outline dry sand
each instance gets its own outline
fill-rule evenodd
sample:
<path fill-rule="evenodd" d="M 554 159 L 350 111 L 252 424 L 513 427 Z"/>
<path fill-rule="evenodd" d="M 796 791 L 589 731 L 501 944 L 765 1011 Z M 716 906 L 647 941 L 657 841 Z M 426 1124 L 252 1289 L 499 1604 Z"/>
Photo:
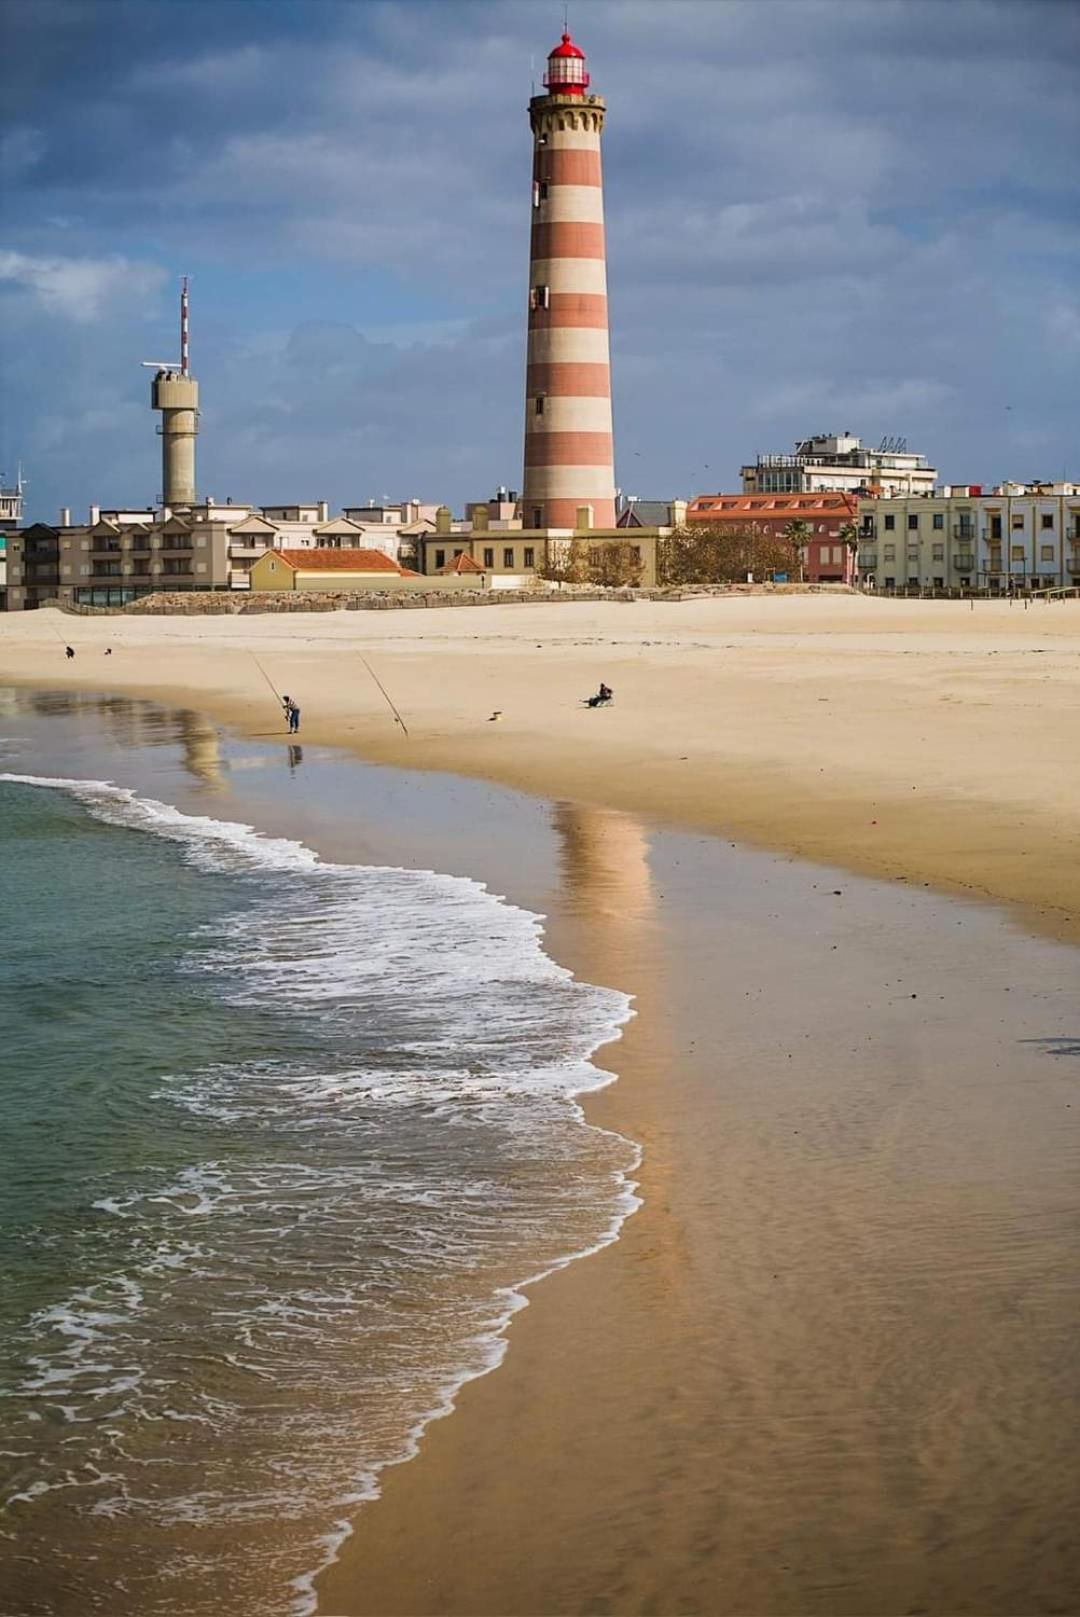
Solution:
<path fill-rule="evenodd" d="M 0 618 L 0 680 L 135 692 L 188 701 L 251 733 L 274 731 L 278 718 L 254 651 L 275 685 L 302 704 L 304 740 L 344 745 L 377 760 L 481 776 L 549 795 L 603 804 L 864 871 L 1025 906 L 1029 925 L 1062 937 L 1080 937 L 1080 601 L 1039 604 L 886 601 L 839 595 L 705 599 L 680 603 L 512 604 L 497 607 L 236 618 L 77 618 L 44 611 Z M 405 717 L 408 739 L 399 731 L 360 658 L 366 656 Z M 592 713 L 578 703 L 604 679 L 617 690 L 613 708 Z M 61 642 L 73 643 L 78 657 L 66 663 Z"/>

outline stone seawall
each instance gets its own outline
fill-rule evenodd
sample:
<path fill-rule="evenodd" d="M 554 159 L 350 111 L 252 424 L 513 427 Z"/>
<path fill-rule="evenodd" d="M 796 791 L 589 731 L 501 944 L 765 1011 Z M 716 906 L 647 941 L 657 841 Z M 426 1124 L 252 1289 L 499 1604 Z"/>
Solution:
<path fill-rule="evenodd" d="M 736 584 L 724 586 L 691 586 L 645 589 L 508 590 L 348 592 L 275 592 L 185 591 L 156 593 L 123 606 L 97 607 L 50 600 L 42 603 L 73 615 L 95 616 L 140 615 L 241 615 L 275 613 L 312 613 L 345 610 L 407 610 L 511 605 L 516 603 L 539 604 L 610 600 L 628 602 L 640 600 L 677 601 L 710 596 L 857 593 L 851 586 L 836 584 Z"/>

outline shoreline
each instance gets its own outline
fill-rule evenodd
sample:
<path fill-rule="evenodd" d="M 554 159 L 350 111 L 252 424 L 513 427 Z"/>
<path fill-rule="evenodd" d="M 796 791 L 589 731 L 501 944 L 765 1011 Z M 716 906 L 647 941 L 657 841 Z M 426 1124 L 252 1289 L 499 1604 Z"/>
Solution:
<path fill-rule="evenodd" d="M 894 886 L 838 880 L 836 871 L 730 848 L 716 837 L 662 831 L 602 807 L 500 801 L 472 785 L 447 803 L 432 856 L 545 913 L 544 948 L 578 977 L 634 993 L 639 1013 L 595 1062 L 620 1080 L 581 1098 L 589 1123 L 644 1143 L 640 1211 L 589 1262 L 564 1266 L 520 1308 L 501 1371 L 465 1383 L 449 1419 L 431 1421 L 416 1459 L 381 1471 L 379 1498 L 361 1508 L 335 1562 L 317 1578 L 320 1617 L 469 1616 L 603 1609 L 830 1617 L 879 1613 L 1066 1609 L 1080 1581 L 1061 1512 L 1070 1453 L 1062 1352 L 1078 1323 L 1062 1288 L 1072 1259 L 1060 1223 L 1075 1205 L 1069 1071 L 1040 1047 L 1073 1030 L 1075 952 L 1024 937 L 995 910 Z M 270 807 L 270 834 L 295 824 L 296 811 L 260 773 L 227 777 L 240 805 L 202 802 L 230 818 Z M 426 829 L 377 817 L 376 847 L 425 849 Z M 562 878 L 545 900 L 539 818 L 551 817 Z M 356 838 L 339 813 L 354 791 L 344 765 L 337 804 L 317 806 L 337 838 Z M 1038 994 L 1001 1000 L 1002 987 L 1038 981 Z M 515 870 L 511 850 L 524 837 L 534 850 Z M 1019 1487 L 1027 1503 L 1017 1517 L 1008 1502 Z"/>
<path fill-rule="evenodd" d="M 247 737 L 285 739 L 253 655 L 272 662 L 276 681 L 304 691 L 302 740 L 337 747 L 371 763 L 491 781 L 528 794 L 586 802 L 868 876 L 1011 906 L 1024 926 L 1041 935 L 1080 942 L 1080 745 L 1080 602 L 1024 613 L 986 602 L 978 614 L 951 611 L 955 603 L 900 603 L 803 597 L 792 601 L 721 600 L 701 605 L 609 604 L 561 610 L 574 621 L 552 637 L 552 608 L 523 606 L 493 635 L 482 608 L 407 615 L 404 634 L 382 614 L 330 613 L 311 623 L 254 618 L 75 620 L 83 658 L 59 670 L 57 625 L 22 621 L 61 615 L 41 612 L 0 623 L 0 678 L 21 686 L 137 694 L 168 705 L 192 705 Z M 369 654 L 407 716 L 410 736 L 403 737 L 357 658 Z M 617 685 L 616 709 L 592 715 L 578 705 L 599 667 Z M 111 642 L 116 654 L 107 664 L 98 653 Z"/>

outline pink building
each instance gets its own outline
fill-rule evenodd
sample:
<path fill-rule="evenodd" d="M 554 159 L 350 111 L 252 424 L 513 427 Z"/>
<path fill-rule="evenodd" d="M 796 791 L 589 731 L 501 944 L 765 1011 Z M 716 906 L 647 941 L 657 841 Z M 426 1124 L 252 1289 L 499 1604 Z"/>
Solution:
<path fill-rule="evenodd" d="M 591 526 L 612 528 L 616 521 L 601 153 L 604 100 L 590 93 L 584 55 L 566 32 L 547 60 L 546 94 L 531 99 L 529 110 L 534 146 L 522 520 L 526 528 L 575 528 L 582 507 L 589 508 Z"/>

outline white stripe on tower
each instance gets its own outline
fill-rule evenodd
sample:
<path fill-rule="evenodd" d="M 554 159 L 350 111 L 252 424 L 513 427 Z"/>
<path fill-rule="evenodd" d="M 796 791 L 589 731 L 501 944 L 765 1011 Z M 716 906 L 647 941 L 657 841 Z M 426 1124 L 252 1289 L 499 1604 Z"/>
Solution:
<path fill-rule="evenodd" d="M 580 507 L 591 507 L 593 527 L 615 526 L 613 445 L 601 155 L 605 102 L 587 92 L 589 80 L 583 55 L 566 33 L 548 59 L 547 94 L 533 99 L 529 110 L 534 139 L 533 220 L 530 260 L 530 297 L 522 512 L 525 527 L 575 528 Z"/>

